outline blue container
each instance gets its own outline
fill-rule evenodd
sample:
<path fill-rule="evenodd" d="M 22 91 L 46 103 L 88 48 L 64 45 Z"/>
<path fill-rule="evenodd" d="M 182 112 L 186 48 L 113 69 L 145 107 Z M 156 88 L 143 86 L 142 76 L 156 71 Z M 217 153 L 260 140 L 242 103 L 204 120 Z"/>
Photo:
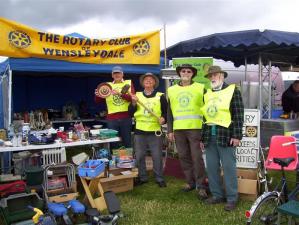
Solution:
<path fill-rule="evenodd" d="M 276 119 L 276 118 L 280 118 L 280 114 L 281 116 L 283 114 L 283 110 L 281 109 L 273 109 L 271 114 L 271 118 Z"/>
<path fill-rule="evenodd" d="M 89 177 L 93 178 L 96 177 L 102 173 L 105 169 L 105 162 L 101 160 L 88 160 L 87 162 L 80 164 L 78 168 L 78 172 L 79 176 L 84 177 Z"/>
<path fill-rule="evenodd" d="M 72 200 L 68 202 L 70 203 L 69 204 L 73 213 L 76 214 L 81 214 L 85 213 L 85 206 L 77 200 Z"/>

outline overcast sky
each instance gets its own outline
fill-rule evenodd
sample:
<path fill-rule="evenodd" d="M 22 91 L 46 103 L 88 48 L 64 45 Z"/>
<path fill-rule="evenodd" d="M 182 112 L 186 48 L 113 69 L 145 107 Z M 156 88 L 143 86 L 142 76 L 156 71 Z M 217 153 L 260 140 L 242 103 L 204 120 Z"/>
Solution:
<path fill-rule="evenodd" d="M 16 21 L 42 31 L 46 31 L 61 34 L 68 34 L 73 32 L 77 32 L 92 38 L 108 38 L 141 33 L 162 28 L 164 23 L 166 24 L 166 45 L 170 46 L 180 41 L 186 40 L 215 33 L 233 31 L 253 29 L 268 29 L 299 32 L 299 1 L 295 0 L 208 0 L 133 0 L 15 0 L 1 0 L 0 16 Z M 161 34 L 161 50 L 163 47 L 163 31 Z"/>

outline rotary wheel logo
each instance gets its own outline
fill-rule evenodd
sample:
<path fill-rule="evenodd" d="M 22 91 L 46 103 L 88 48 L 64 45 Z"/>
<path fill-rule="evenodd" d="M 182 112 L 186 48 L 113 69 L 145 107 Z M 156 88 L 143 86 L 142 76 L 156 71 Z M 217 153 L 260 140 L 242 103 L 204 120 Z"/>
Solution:
<path fill-rule="evenodd" d="M 249 137 L 255 137 L 257 134 L 257 128 L 253 126 L 247 126 L 246 129 L 246 136 Z"/>
<path fill-rule="evenodd" d="M 14 47 L 19 48 L 26 48 L 31 45 L 31 40 L 30 38 L 25 32 L 21 31 L 11 31 L 8 36 L 9 41 Z"/>
<path fill-rule="evenodd" d="M 213 118 L 214 117 L 215 117 L 218 111 L 216 105 L 210 105 L 209 107 L 208 105 L 207 111 L 206 111 L 209 117 Z"/>
<path fill-rule="evenodd" d="M 120 95 L 113 95 L 113 103 L 118 106 L 122 105 L 123 103 L 124 105 L 124 100 L 122 99 Z"/>
<path fill-rule="evenodd" d="M 179 103 L 181 107 L 185 107 L 188 106 L 188 105 L 190 101 L 189 96 L 185 95 L 184 95 L 180 97 L 179 98 Z"/>
<path fill-rule="evenodd" d="M 148 54 L 148 53 L 150 49 L 150 45 L 148 41 L 144 39 L 142 40 L 141 40 L 133 46 L 133 50 L 135 54 L 142 56 Z"/>

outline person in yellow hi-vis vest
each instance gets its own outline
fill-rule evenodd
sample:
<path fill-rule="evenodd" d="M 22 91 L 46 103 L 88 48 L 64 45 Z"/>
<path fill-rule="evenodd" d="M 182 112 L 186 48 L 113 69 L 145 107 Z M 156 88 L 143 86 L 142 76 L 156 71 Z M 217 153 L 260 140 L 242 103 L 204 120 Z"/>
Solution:
<path fill-rule="evenodd" d="M 203 143 L 201 143 L 201 149 L 205 150 L 206 156 L 207 171 L 209 183 L 209 188 L 213 196 L 206 200 L 206 204 L 218 204 L 226 201 L 224 208 L 227 212 L 235 209 L 238 198 L 237 176 L 236 163 L 236 147 L 239 145 L 242 138 L 242 131 L 244 116 L 244 108 L 240 91 L 233 84 L 228 86 L 224 81 L 228 74 L 218 66 L 211 66 L 205 76 L 211 81 L 212 90 L 208 90 L 204 96 L 204 105 L 201 109 L 205 119 L 205 123 L 203 127 Z M 222 187 L 221 166 L 223 171 L 225 192 Z"/>
<path fill-rule="evenodd" d="M 164 94 L 155 90 L 159 85 L 159 81 L 158 77 L 151 73 L 146 73 L 140 77 L 140 85 L 144 88 L 143 92 L 137 92 L 136 95 L 132 95 L 132 102 L 129 106 L 129 113 L 134 116 L 135 120 L 134 143 L 134 147 L 138 171 L 138 178 L 135 184 L 139 185 L 148 182 L 148 178 L 146 168 L 145 157 L 148 149 L 150 150 L 153 162 L 153 170 L 156 182 L 159 187 L 166 187 L 166 183 L 163 176 L 162 151 L 162 143 L 161 130 L 161 126 L 166 122 L 167 110 L 167 101 Z M 144 107 L 137 103 L 137 100 L 141 102 L 157 116 L 155 116 L 148 112 Z"/>
<path fill-rule="evenodd" d="M 202 152 L 200 148 L 202 123 L 203 118 L 200 109 L 203 105 L 204 85 L 192 81 L 192 79 L 197 73 L 197 69 L 188 64 L 184 64 L 176 68 L 177 73 L 181 79 L 179 83 L 168 88 L 168 95 L 169 103 L 167 116 L 168 134 L 169 141 L 175 141 L 175 142 L 179 157 L 181 166 L 185 176 L 186 182 L 187 182 L 185 186 L 182 190 L 186 192 L 190 191 L 196 188 L 198 189 L 198 197 L 202 200 L 208 197 L 204 183 L 206 179 L 204 162 L 202 156 Z"/>
<path fill-rule="evenodd" d="M 111 86 L 113 90 L 111 95 L 106 98 L 102 98 L 98 92 L 96 88 L 95 93 L 95 102 L 97 103 L 106 102 L 107 107 L 108 111 L 106 118 L 107 122 L 107 126 L 109 129 L 113 129 L 118 131 L 121 138 L 122 144 L 126 147 L 131 147 L 131 140 L 132 120 L 128 112 L 128 107 L 131 100 L 131 94 L 121 94 L 121 90 L 126 84 L 130 84 L 130 88 L 129 92 L 134 94 L 135 92 L 133 84 L 130 80 L 124 80 L 124 75 L 122 67 L 118 66 L 112 67 L 112 76 L 113 80 L 112 82 L 108 82 Z M 118 144 L 114 143 L 111 143 L 111 148 L 116 148 Z"/>

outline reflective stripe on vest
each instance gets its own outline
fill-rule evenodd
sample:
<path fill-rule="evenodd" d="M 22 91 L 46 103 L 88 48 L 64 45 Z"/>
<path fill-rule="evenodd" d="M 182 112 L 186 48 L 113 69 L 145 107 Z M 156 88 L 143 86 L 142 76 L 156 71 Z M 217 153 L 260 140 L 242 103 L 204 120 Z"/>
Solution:
<path fill-rule="evenodd" d="M 174 85 L 168 89 L 168 96 L 174 120 L 173 125 L 173 130 L 188 129 L 202 129 L 202 114 L 200 109 L 203 105 L 203 97 L 204 85 L 195 82 L 188 86 L 184 86 Z"/>
<path fill-rule="evenodd" d="M 156 117 L 152 116 L 150 113 L 137 103 L 137 109 L 134 115 L 136 122 L 136 129 L 144 131 L 159 131 L 160 129 L 160 125 Z M 136 95 L 140 101 L 144 104 L 156 114 L 156 115 L 160 117 L 162 112 L 161 111 L 161 107 L 160 98 L 163 93 L 157 92 L 155 96 L 150 98 L 145 97 L 142 92 L 137 92 Z"/>
<path fill-rule="evenodd" d="M 190 115 L 186 116 L 180 116 L 174 117 L 174 120 L 178 120 L 193 119 L 201 119 L 202 121 L 203 117 L 200 115 Z"/>
<path fill-rule="evenodd" d="M 124 112 L 128 111 L 129 102 L 125 100 L 119 95 L 111 95 L 106 98 L 107 110 L 108 108 L 108 114 L 120 112 Z M 121 92 L 122 88 L 127 84 L 131 85 L 131 80 L 125 80 L 124 82 L 120 83 L 116 83 L 108 82 L 108 84 L 110 84 L 113 90 L 118 90 L 116 91 Z M 131 91 L 131 87 L 128 91 L 130 93 Z"/>
<path fill-rule="evenodd" d="M 235 89 L 235 85 L 233 84 L 222 90 L 213 92 L 209 89 L 205 95 L 204 96 L 204 100 L 206 104 L 201 108 L 203 114 L 206 120 L 205 124 L 212 125 L 217 125 L 228 128 L 231 123 L 230 103 Z"/>

